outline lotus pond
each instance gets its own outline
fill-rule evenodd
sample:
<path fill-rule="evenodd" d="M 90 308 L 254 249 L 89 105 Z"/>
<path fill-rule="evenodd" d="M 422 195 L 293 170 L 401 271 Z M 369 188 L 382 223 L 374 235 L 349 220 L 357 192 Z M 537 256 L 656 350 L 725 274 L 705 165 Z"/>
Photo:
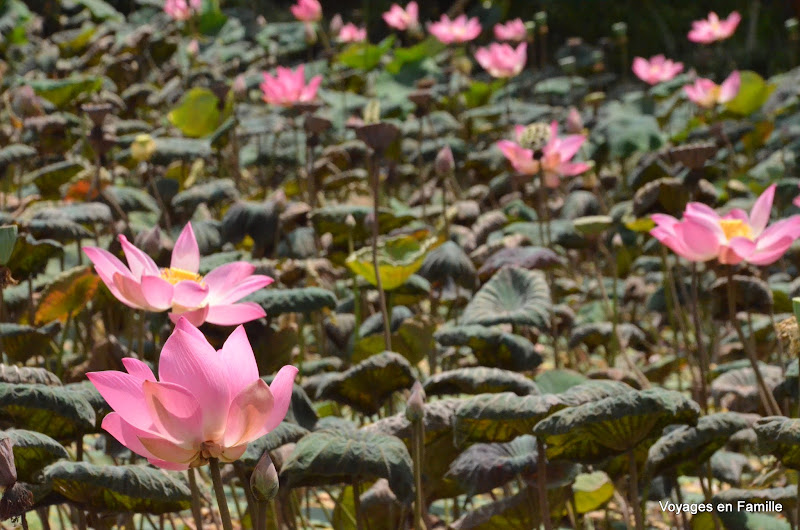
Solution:
<path fill-rule="evenodd" d="M 747 0 L 707 2 L 548 1 L 362 2 L 195 0 L 0 0 L 0 528 L 286 530 L 325 528 L 354 530 L 659 529 L 800 529 L 800 243 L 800 67 L 800 10 L 794 2 Z"/>

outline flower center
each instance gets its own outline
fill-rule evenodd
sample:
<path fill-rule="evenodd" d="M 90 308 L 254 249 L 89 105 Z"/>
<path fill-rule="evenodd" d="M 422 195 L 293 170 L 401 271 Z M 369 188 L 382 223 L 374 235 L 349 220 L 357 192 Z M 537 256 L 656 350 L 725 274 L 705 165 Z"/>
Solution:
<path fill-rule="evenodd" d="M 185 270 L 177 268 L 161 268 L 161 278 L 174 285 L 181 281 L 188 280 L 193 281 L 201 285 L 204 285 L 203 278 L 201 275 Z"/>
<path fill-rule="evenodd" d="M 721 219 L 719 223 L 728 241 L 734 237 L 744 237 L 748 239 L 752 239 L 752 229 L 748 224 L 741 220 L 737 219 Z"/>

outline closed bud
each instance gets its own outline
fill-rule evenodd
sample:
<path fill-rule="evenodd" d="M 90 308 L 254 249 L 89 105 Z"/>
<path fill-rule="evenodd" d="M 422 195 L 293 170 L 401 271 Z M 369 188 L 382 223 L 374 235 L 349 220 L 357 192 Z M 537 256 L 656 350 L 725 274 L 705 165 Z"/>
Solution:
<path fill-rule="evenodd" d="M 425 393 L 423 388 L 419 381 L 416 381 L 412 387 L 410 396 L 407 402 L 407 407 L 405 411 L 405 415 L 408 420 L 412 422 L 421 421 L 424 417 L 424 407 Z"/>
<path fill-rule="evenodd" d="M 583 132 L 584 126 L 582 118 L 578 110 L 574 107 L 570 107 L 567 118 L 566 123 L 566 127 L 567 131 L 571 134 L 580 134 Z"/>
<path fill-rule="evenodd" d="M 309 46 L 315 45 L 318 39 L 315 26 L 309 23 L 305 23 L 304 26 L 305 41 Z"/>
<path fill-rule="evenodd" d="M 331 35 L 338 35 L 344 24 L 341 15 L 337 13 L 332 18 L 329 26 Z"/>
<path fill-rule="evenodd" d="M 547 13 L 544 11 L 540 11 L 534 14 L 534 19 L 535 23 L 539 28 L 540 33 L 547 33 Z"/>
<path fill-rule="evenodd" d="M 785 27 L 787 31 L 791 37 L 798 37 L 798 29 L 800 29 L 800 23 L 797 18 L 792 17 L 785 21 Z"/>
<path fill-rule="evenodd" d="M 436 173 L 439 177 L 449 176 L 454 172 L 455 164 L 453 154 L 449 145 L 447 145 L 438 152 L 434 166 Z"/>
<path fill-rule="evenodd" d="M 279 478 L 274 464 L 270 458 L 268 451 L 265 451 L 254 469 L 250 479 L 250 484 L 254 497 L 259 501 L 266 502 L 272 500 L 277 496 L 279 489 Z"/>
<path fill-rule="evenodd" d="M 197 40 L 198 39 L 192 39 L 187 46 L 186 50 L 188 55 L 191 57 L 196 57 L 199 52 L 199 44 Z"/>
<path fill-rule="evenodd" d="M 622 248 L 624 245 L 624 243 L 620 234 L 616 233 L 612 238 L 611 243 L 613 248 L 618 249 Z"/>
<path fill-rule="evenodd" d="M 356 227 L 356 221 L 352 214 L 348 214 L 345 220 L 345 225 L 350 229 L 352 229 Z"/>
<path fill-rule="evenodd" d="M 9 488 L 15 484 L 17 480 L 17 472 L 15 466 L 13 451 L 13 443 L 10 437 L 6 436 L 0 440 L 0 487 L 5 489 Z"/>
<path fill-rule="evenodd" d="M 566 74 L 570 75 L 574 75 L 577 69 L 576 66 L 576 60 L 574 56 L 566 56 L 559 59 L 559 64 L 562 69 Z"/>
<path fill-rule="evenodd" d="M 232 87 L 234 94 L 238 99 L 244 99 L 247 94 L 247 86 L 244 74 L 238 74 L 234 80 Z"/>

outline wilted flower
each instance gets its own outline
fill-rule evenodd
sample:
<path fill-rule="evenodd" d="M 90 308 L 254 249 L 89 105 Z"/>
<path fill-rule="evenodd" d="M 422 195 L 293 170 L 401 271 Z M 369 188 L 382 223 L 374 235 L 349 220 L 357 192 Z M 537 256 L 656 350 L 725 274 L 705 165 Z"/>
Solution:
<path fill-rule="evenodd" d="M 201 0 L 166 0 L 164 7 L 164 12 L 174 20 L 187 20 L 197 11 L 201 8 Z"/>
<path fill-rule="evenodd" d="M 509 21 L 504 24 L 497 24 L 493 27 L 495 38 L 502 41 L 522 41 L 526 39 L 527 35 L 527 30 L 523 21 L 519 18 Z"/>
<path fill-rule="evenodd" d="M 360 28 L 352 23 L 347 23 L 342 27 L 338 33 L 337 40 L 343 43 L 350 43 L 361 42 L 367 39 L 367 34 L 366 28 Z"/>
<path fill-rule="evenodd" d="M 200 257 L 197 243 L 191 224 L 187 224 L 177 240 L 173 249 L 170 267 L 160 269 L 150 257 L 128 241 L 124 235 L 118 236 L 129 266 L 124 265 L 116 256 L 101 248 L 91 247 L 83 248 L 101 279 L 117 299 L 132 308 L 156 312 L 171 310 L 170 317 L 174 322 L 184 316 L 194 325 L 198 326 L 205 322 L 221 325 L 236 325 L 264 317 L 266 312 L 259 305 L 251 302 L 235 303 L 242 298 L 272 283 L 273 279 L 266 276 L 253 274 L 255 267 L 251 264 L 243 261 L 224 264 L 202 277 L 198 272 Z"/>
<path fill-rule="evenodd" d="M 642 57 L 635 57 L 633 61 L 632 69 L 635 75 L 643 81 L 651 85 L 670 80 L 683 70 L 683 63 L 666 59 L 664 55 L 659 54 L 648 60 Z"/>
<path fill-rule="evenodd" d="M 740 85 L 740 75 L 738 71 L 734 71 L 728 77 L 720 86 L 708 79 L 702 78 L 697 79 L 692 83 L 683 87 L 684 91 L 688 98 L 699 106 L 705 108 L 712 108 L 718 104 L 723 104 L 735 98 L 739 91 Z"/>
<path fill-rule="evenodd" d="M 522 42 L 515 49 L 508 44 L 504 44 L 493 43 L 486 47 L 479 48 L 475 53 L 475 57 L 479 64 L 494 77 L 501 78 L 507 78 L 516 76 L 521 72 L 525 65 L 527 58 L 527 43 Z"/>
<path fill-rule="evenodd" d="M 9 436 L 5 435 L 0 440 L 0 488 L 6 489 L 14 485 L 17 480 L 17 474 L 13 452 L 13 441 Z"/>
<path fill-rule="evenodd" d="M 768 225 L 776 187 L 773 183 L 756 201 L 749 215 L 741 209 L 733 209 L 726 216 L 721 216 L 709 206 L 698 202 L 691 202 L 686 206 L 682 221 L 665 214 L 654 214 L 650 216 L 657 226 L 650 231 L 653 236 L 680 256 L 691 261 L 702 262 L 716 259 L 722 264 L 737 264 L 743 261 L 756 265 L 768 265 L 777 261 L 800 235 L 800 216 L 794 216 Z"/>
<path fill-rule="evenodd" d="M 298 369 L 292 366 L 283 366 L 269 386 L 260 377 L 253 352 L 243 326 L 236 327 L 218 352 L 211 346 L 202 333 L 182 317 L 162 349 L 159 359 L 159 381 L 144 362 L 128 357 L 122 361 L 127 373 L 116 371 L 89 372 L 87 376 L 113 410 L 103 420 L 102 427 L 127 448 L 161 468 L 179 470 L 203 465 L 212 457 L 227 463 L 240 458 L 250 442 L 273 430 L 284 419 L 290 403 L 294 379 Z"/>
<path fill-rule="evenodd" d="M 402 31 L 415 28 L 419 26 L 418 15 L 418 5 L 415 1 L 411 1 L 404 10 L 399 4 L 392 4 L 389 10 L 382 15 L 385 22 L 391 27 Z"/>
<path fill-rule="evenodd" d="M 314 22 L 319 21 L 322 17 L 322 8 L 320 2 L 317 0 L 298 0 L 297 4 L 291 6 L 292 13 L 297 20 L 305 22 Z"/>
<path fill-rule="evenodd" d="M 138 162 L 147 162 L 152 156 L 156 148 L 156 144 L 153 138 L 148 134 L 138 134 L 134 139 L 130 146 L 131 157 Z"/>
<path fill-rule="evenodd" d="M 291 106 L 297 103 L 308 102 L 315 100 L 318 88 L 322 81 L 322 75 L 315 76 L 306 84 L 305 80 L 304 65 L 300 65 L 295 71 L 279 66 L 274 77 L 267 73 L 263 73 L 263 81 L 260 86 L 262 90 L 264 101 L 273 105 L 286 106 Z"/>
<path fill-rule="evenodd" d="M 732 36 L 741 20 L 741 16 L 737 11 L 733 11 L 725 20 L 721 20 L 715 12 L 710 12 L 707 19 L 703 19 L 692 22 L 692 28 L 687 36 L 690 41 L 698 43 L 707 44 L 727 39 Z"/>
<path fill-rule="evenodd" d="M 468 18 L 463 14 L 452 20 L 444 13 L 438 22 L 429 24 L 428 30 L 443 44 L 462 43 L 470 41 L 476 38 L 481 32 L 482 28 L 477 18 Z"/>

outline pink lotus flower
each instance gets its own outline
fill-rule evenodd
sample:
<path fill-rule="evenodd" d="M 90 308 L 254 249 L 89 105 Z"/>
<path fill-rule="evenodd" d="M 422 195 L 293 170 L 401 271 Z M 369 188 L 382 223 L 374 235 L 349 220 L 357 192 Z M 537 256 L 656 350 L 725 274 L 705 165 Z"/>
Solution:
<path fill-rule="evenodd" d="M 735 209 L 723 217 L 704 203 L 692 202 L 687 205 L 682 220 L 663 214 L 655 214 L 650 217 L 658 225 L 650 231 L 653 236 L 677 254 L 687 260 L 701 262 L 716 258 L 722 264 L 735 264 L 745 261 L 754 265 L 768 265 L 777 261 L 800 235 L 800 216 L 795 216 L 776 222 L 767 228 L 776 187 L 774 183 L 758 198 L 749 214 L 740 209 Z"/>
<path fill-rule="evenodd" d="M 294 378 L 298 370 L 292 366 L 283 366 L 269 386 L 260 378 L 252 349 L 243 327 L 237 327 L 225 342 L 221 350 L 215 351 L 198 329 L 182 318 L 164 345 L 159 361 L 159 381 L 145 363 L 131 357 L 122 360 L 127 373 L 116 371 L 89 372 L 87 376 L 113 410 L 103 419 L 102 427 L 122 444 L 154 465 L 165 469 L 180 470 L 203 465 L 212 457 L 228 463 L 242 456 L 248 444 L 276 428 L 285 418 L 291 399 Z"/>
<path fill-rule="evenodd" d="M 175 20 L 186 20 L 190 18 L 194 12 L 198 11 L 201 7 L 201 0 L 174 0 L 166 0 L 164 7 L 165 13 L 171 18 Z"/>
<path fill-rule="evenodd" d="M 418 5 L 416 1 L 411 1 L 404 10 L 399 4 L 392 4 L 389 10 L 382 15 L 383 18 L 387 25 L 398 30 L 403 31 L 416 28 L 419 24 L 418 17 Z"/>
<path fill-rule="evenodd" d="M 298 0 L 297 4 L 291 6 L 292 13 L 297 20 L 305 22 L 314 22 L 319 21 L 322 17 L 322 8 L 318 0 Z"/>
<path fill-rule="evenodd" d="M 525 65 L 527 57 L 527 43 L 522 42 L 515 49 L 508 44 L 503 44 L 493 43 L 486 47 L 479 48 L 475 53 L 475 57 L 479 64 L 494 77 L 501 78 L 507 78 L 516 76 L 521 72 Z"/>
<path fill-rule="evenodd" d="M 793 205 L 800 208 L 800 195 L 799 195 L 793 199 Z M 800 187 L 800 184 L 798 184 L 798 187 Z"/>
<path fill-rule="evenodd" d="M 732 36 L 741 20 L 741 16 L 737 11 L 733 11 L 725 20 L 720 20 L 718 16 L 715 12 L 710 12 L 707 19 L 703 19 L 692 22 L 692 28 L 687 36 L 690 41 L 698 43 L 706 44 L 727 39 Z"/>
<path fill-rule="evenodd" d="M 263 82 L 260 86 L 263 92 L 263 99 L 268 103 L 280 106 L 291 106 L 299 102 L 306 102 L 313 101 L 316 97 L 318 88 L 322 81 L 322 76 L 318 75 L 314 77 L 306 84 L 305 80 L 304 65 L 300 65 L 296 71 L 278 66 L 275 77 L 263 72 Z"/>
<path fill-rule="evenodd" d="M 496 24 L 493 29 L 496 40 L 507 41 L 524 41 L 527 37 L 527 30 L 523 21 L 519 18 L 509 21 L 505 24 Z"/>
<path fill-rule="evenodd" d="M 587 138 L 582 135 L 569 135 L 561 138 L 557 137 L 557 121 L 552 121 L 550 128 L 550 139 L 541 150 L 541 157 L 535 158 L 533 149 L 527 149 L 519 144 L 525 130 L 524 126 L 516 126 L 515 130 L 517 142 L 506 140 L 497 141 L 497 145 L 517 172 L 528 175 L 535 175 L 542 172 L 545 186 L 552 188 L 558 187 L 561 177 L 574 176 L 582 173 L 589 169 L 589 164 L 582 162 L 570 162 Z"/>
<path fill-rule="evenodd" d="M 345 43 L 351 43 L 366 41 L 367 35 L 366 28 L 360 28 L 351 22 L 342 26 L 337 37 L 338 41 Z"/>
<path fill-rule="evenodd" d="M 429 24 L 429 32 L 444 44 L 461 43 L 470 41 L 474 39 L 481 33 L 482 29 L 480 24 L 477 18 L 468 18 L 463 14 L 452 20 L 444 13 L 438 22 Z"/>
<path fill-rule="evenodd" d="M 671 80 L 679 73 L 683 70 L 683 63 L 666 59 L 664 55 L 660 54 L 652 57 L 649 61 L 641 57 L 635 57 L 633 61 L 632 69 L 635 75 L 643 81 L 651 85 Z"/>
<path fill-rule="evenodd" d="M 272 283 L 273 279 L 267 276 L 253 274 L 255 267 L 248 262 L 232 262 L 216 268 L 204 277 L 198 274 L 200 257 L 197 243 L 191 224 L 187 224 L 177 240 L 173 249 L 170 267 L 160 269 L 149 256 L 129 242 L 124 235 L 118 236 L 129 266 L 124 265 L 117 257 L 104 249 L 93 247 L 83 247 L 84 252 L 93 263 L 100 278 L 119 301 L 132 308 L 155 312 L 171 310 L 170 317 L 174 322 L 183 316 L 196 327 L 205 322 L 220 325 L 236 325 L 264 317 L 266 312 L 258 305 L 251 302 L 235 303 L 242 298 Z"/>
<path fill-rule="evenodd" d="M 683 89 L 688 98 L 699 106 L 705 108 L 712 108 L 718 104 L 723 104 L 735 98 L 739 91 L 740 85 L 740 75 L 738 71 L 733 71 L 721 85 L 718 85 L 709 79 L 701 78 L 695 80 L 693 84 L 685 85 Z"/>

